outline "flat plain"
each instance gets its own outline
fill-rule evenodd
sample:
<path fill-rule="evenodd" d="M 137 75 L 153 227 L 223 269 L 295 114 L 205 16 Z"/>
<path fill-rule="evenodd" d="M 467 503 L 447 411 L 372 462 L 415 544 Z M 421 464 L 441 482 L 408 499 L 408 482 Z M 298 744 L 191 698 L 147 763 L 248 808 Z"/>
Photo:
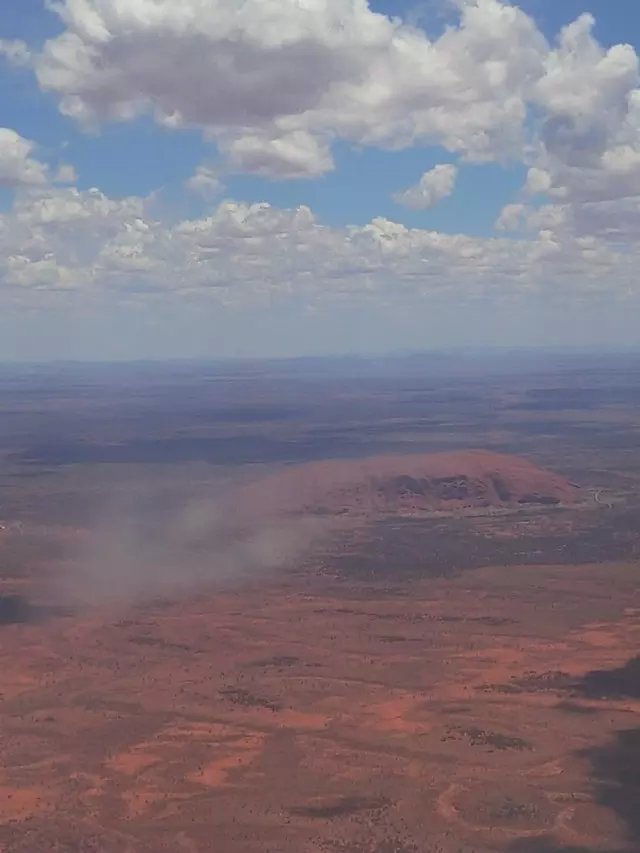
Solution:
<path fill-rule="evenodd" d="M 348 853 L 574 853 L 639 850 L 640 549 L 640 358 L 633 354 L 446 355 L 370 361 L 5 368 L 0 376 L 2 473 L 0 489 L 0 849 L 5 853 L 41 851 Z M 266 513 L 232 529 L 217 509 L 229 490 L 311 461 L 409 453 L 458 452 L 471 448 L 520 456 L 573 482 L 581 497 L 574 503 L 488 506 L 297 523 Z"/>

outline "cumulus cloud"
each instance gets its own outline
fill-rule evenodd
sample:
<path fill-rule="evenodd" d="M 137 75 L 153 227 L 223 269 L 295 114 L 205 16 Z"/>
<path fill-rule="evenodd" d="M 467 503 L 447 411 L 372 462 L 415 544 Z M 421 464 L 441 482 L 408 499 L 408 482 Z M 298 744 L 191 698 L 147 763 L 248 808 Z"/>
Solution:
<path fill-rule="evenodd" d="M 186 181 L 186 188 L 196 194 L 208 199 L 213 198 L 223 191 L 224 187 L 216 169 L 210 166 L 200 165 L 194 174 Z"/>
<path fill-rule="evenodd" d="M 0 127 L 0 185 L 14 189 L 27 188 L 37 189 L 47 186 L 50 182 L 62 184 L 72 184 L 76 182 L 77 176 L 73 166 L 66 164 L 61 164 L 52 176 L 49 166 L 33 156 L 37 148 L 36 143 L 23 137 L 11 128 Z"/>
<path fill-rule="evenodd" d="M 394 194 L 393 198 L 397 203 L 416 210 L 422 210 L 432 208 L 442 200 L 452 194 L 456 182 L 458 171 L 456 166 L 449 164 L 441 164 L 424 173 L 417 184 L 402 192 Z"/>
<path fill-rule="evenodd" d="M 561 31 L 557 43 L 544 58 L 544 72 L 532 87 L 531 100 L 541 115 L 540 126 L 529 155 L 531 164 L 524 190 L 529 196 L 546 196 L 552 203 L 529 211 L 526 219 L 530 227 L 546 226 L 555 234 L 567 231 L 577 236 L 602 235 L 612 238 L 628 236 L 630 219 L 635 206 L 631 199 L 640 196 L 640 83 L 638 57 L 631 45 L 618 45 L 604 49 L 593 37 L 594 18 L 586 13 Z"/>
<path fill-rule="evenodd" d="M 334 140 L 393 149 L 436 143 L 470 161 L 525 159 L 530 169 L 526 192 L 575 203 L 613 200 L 640 194 L 640 96 L 637 54 L 628 44 L 603 49 L 593 37 L 593 16 L 581 15 L 550 45 L 530 16 L 505 0 L 456 0 L 457 18 L 435 39 L 414 24 L 373 12 L 367 0 L 215 0 L 206 4 L 198 0 L 59 0 L 53 6 L 65 29 L 33 56 L 22 42 L 0 42 L 0 50 L 14 62 L 33 62 L 41 86 L 58 96 L 62 112 L 90 128 L 111 120 L 125 121 L 145 112 L 171 128 L 197 127 L 220 148 L 228 169 L 280 179 L 321 175 L 335 168 L 331 150 Z"/>
<path fill-rule="evenodd" d="M 185 186 L 210 201 L 206 216 L 169 224 L 158 221 L 144 198 L 112 199 L 98 189 L 82 192 L 70 186 L 75 175 L 63 167 L 52 180 L 29 142 L 11 131 L 0 131 L 0 181 L 19 190 L 14 208 L 0 216 L 0 297 L 26 300 L 45 291 L 80 300 L 108 294 L 115 299 L 197 300 L 242 305 L 275 299 L 298 299 L 312 309 L 321 300 L 429 300 L 445 292 L 459 299 L 499 299 L 554 290 L 582 298 L 596 292 L 636 293 L 637 235 L 640 228 L 640 83 L 637 54 L 629 45 L 601 46 L 594 37 L 592 16 L 582 15 L 550 43 L 523 9 L 500 0 L 459 0 L 456 19 L 435 39 L 415 25 L 374 12 L 365 0 L 60 0 L 54 4 L 64 30 L 32 56 L 23 44 L 0 42 L 0 51 L 14 63 L 32 63 L 42 88 L 56 95 L 63 113 L 89 128 L 146 114 L 167 128 L 198 128 L 217 150 L 216 168 L 203 163 Z M 526 183 L 497 218 L 498 236 L 487 239 L 411 228 L 372 213 L 369 224 L 344 228 L 324 226 L 307 206 L 285 211 L 265 204 L 210 203 L 220 190 L 220 174 L 247 172 L 275 179 L 321 176 L 334 168 L 333 147 L 337 141 L 396 150 L 438 144 L 459 164 L 438 165 L 395 199 L 411 208 L 428 208 L 453 191 L 459 168 L 473 168 L 473 162 L 517 160 L 527 168 Z"/>
<path fill-rule="evenodd" d="M 271 139 L 267 134 L 244 135 L 221 144 L 222 150 L 226 152 L 231 168 L 241 172 L 248 172 L 279 179 L 319 176 L 334 169 L 334 163 L 327 140 L 321 140 L 306 131 L 298 130 Z"/>
<path fill-rule="evenodd" d="M 21 136 L 12 129 L 0 127 L 0 184 L 11 187 L 26 186 L 37 186 L 45 184 L 48 179 L 46 166 L 31 156 L 35 148 L 35 144 Z"/>
<path fill-rule="evenodd" d="M 169 127 L 199 126 L 226 150 L 235 168 L 282 177 L 320 174 L 334 167 L 329 146 L 337 137 L 359 144 L 396 148 L 435 142 L 472 160 L 493 159 L 520 150 L 528 89 L 543 74 L 546 43 L 531 19 L 519 9 L 496 0 L 476 0 L 463 6 L 458 24 L 447 29 L 441 37 L 432 41 L 423 30 L 372 11 L 367 0 L 300 1 L 296 0 L 217 0 L 208 4 L 197 0 L 82 0 L 62 0 L 54 5 L 66 29 L 47 43 L 35 62 L 40 86 L 59 95 L 62 112 L 91 127 L 105 120 L 125 120 L 147 112 Z"/>
<path fill-rule="evenodd" d="M 515 203 L 506 205 L 502 210 L 496 222 L 496 228 L 500 231 L 514 231 L 519 229 L 526 211 L 525 204 Z"/>
<path fill-rule="evenodd" d="M 90 128 L 111 120 L 126 121 L 145 112 L 170 128 L 197 127 L 220 149 L 226 169 L 280 179 L 321 176 L 335 168 L 331 144 L 340 139 L 353 144 L 393 149 L 437 144 L 471 162 L 516 158 L 530 166 L 525 193 L 546 196 L 560 204 L 607 203 L 640 195 L 640 96 L 637 55 L 630 45 L 600 46 L 593 36 L 593 16 L 584 14 L 562 31 L 555 43 L 550 45 L 530 16 L 505 0 L 466 0 L 457 3 L 458 15 L 437 39 L 416 25 L 373 12 L 367 0 L 240 0 L 129 0 L 61 0 L 54 5 L 65 31 L 47 42 L 33 60 L 40 85 L 58 96 L 62 112 Z M 435 203 L 451 174 L 441 171 L 395 197 L 402 203 L 423 208 Z M 0 42 L 0 50 L 14 62 L 31 61 L 29 49 L 19 42 Z M 215 186 L 202 171 L 194 175 L 189 188 L 212 191 Z"/>
<path fill-rule="evenodd" d="M 525 189 L 528 194 L 534 195 L 547 192 L 551 189 L 552 183 L 551 177 L 549 173 L 543 169 L 534 167 L 529 169 L 525 186 Z"/>
<path fill-rule="evenodd" d="M 208 215 L 171 224 L 155 219 L 148 201 L 137 197 L 111 199 L 97 189 L 85 191 L 52 186 L 19 194 L 12 210 L 0 215 L 0 302 L 39 305 L 44 292 L 83 302 L 106 298 L 113 304 L 134 299 L 148 303 L 200 302 L 239 308 L 290 300 L 310 306 L 348 299 L 380 304 L 400 300 L 416 309 L 440 298 L 455 298 L 461 304 L 480 297 L 495 300 L 547 292 L 548 288 L 580 299 L 589 292 L 638 292 L 635 247 L 612 248 L 604 238 L 586 238 L 586 222 L 566 227 L 567 209 L 552 205 L 537 210 L 536 235 L 527 239 L 485 238 L 414 229 L 378 216 L 365 226 L 331 227 L 320 223 L 308 207 L 284 210 L 265 203 L 249 204 L 227 200 L 218 204 Z"/>

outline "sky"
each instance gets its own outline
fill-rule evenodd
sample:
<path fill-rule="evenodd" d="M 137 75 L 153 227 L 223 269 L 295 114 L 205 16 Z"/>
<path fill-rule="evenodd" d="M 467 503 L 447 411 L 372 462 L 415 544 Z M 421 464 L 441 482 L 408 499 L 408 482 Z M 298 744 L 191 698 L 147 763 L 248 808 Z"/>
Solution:
<path fill-rule="evenodd" d="M 0 0 L 0 360 L 260 357 L 384 352 L 447 347 L 526 346 L 639 346 L 640 268 L 640 4 L 635 0 L 272 0 Z"/>

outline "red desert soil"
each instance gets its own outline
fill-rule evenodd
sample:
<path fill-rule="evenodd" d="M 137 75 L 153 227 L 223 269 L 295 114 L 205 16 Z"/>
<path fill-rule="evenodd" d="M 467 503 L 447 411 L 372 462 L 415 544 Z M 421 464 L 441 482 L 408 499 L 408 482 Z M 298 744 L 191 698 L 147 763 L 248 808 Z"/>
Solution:
<path fill-rule="evenodd" d="M 640 639 L 638 611 L 628 605 L 637 598 L 638 566 L 614 565 L 484 569 L 452 579 L 437 579 L 405 585 L 340 583 L 324 576 L 300 575 L 175 602 L 119 610 L 99 609 L 38 624 L 5 625 L 0 636 L 0 852 L 5 853 L 410 853 L 557 853 L 637 850 L 630 828 L 637 814 L 623 784 L 634 777 L 631 730 L 638 726 L 640 698 L 612 683 L 612 674 L 624 673 Z M 595 669 L 606 672 L 599 685 L 584 676 Z"/>
<path fill-rule="evenodd" d="M 236 496 L 236 505 L 246 511 L 253 508 L 262 512 L 266 503 L 275 511 L 338 514 L 404 514 L 417 511 L 538 503 L 547 504 L 571 503 L 577 500 L 579 490 L 562 476 L 540 468 L 524 458 L 480 450 L 469 450 L 455 453 L 388 455 L 359 459 L 319 461 L 292 466 L 241 489 Z"/>

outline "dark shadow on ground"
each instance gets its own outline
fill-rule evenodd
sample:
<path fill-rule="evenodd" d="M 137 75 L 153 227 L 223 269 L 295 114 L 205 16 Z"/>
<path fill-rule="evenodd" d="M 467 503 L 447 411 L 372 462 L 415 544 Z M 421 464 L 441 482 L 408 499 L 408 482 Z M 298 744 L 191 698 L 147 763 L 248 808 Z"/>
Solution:
<path fill-rule="evenodd" d="M 640 698 L 640 656 L 636 656 L 627 662 L 624 666 L 611 670 L 596 670 L 588 673 L 577 686 L 577 691 L 588 698 L 599 699 Z"/>
<path fill-rule="evenodd" d="M 0 626 L 6 625 L 29 624 L 44 622 L 52 618 L 71 615 L 72 611 L 68 608 L 52 605 L 35 604 L 23 596 L 15 594 L 0 595 Z"/>
<path fill-rule="evenodd" d="M 609 742 L 583 750 L 580 755 L 589 761 L 592 769 L 591 776 L 595 800 L 598 804 L 610 809 L 624 822 L 630 847 L 625 849 L 640 850 L 640 728 L 617 731 Z M 624 666 L 610 670 L 595 670 L 586 674 L 583 679 L 573 686 L 572 692 L 593 699 L 603 700 L 610 699 L 640 698 L 640 657 L 636 656 L 628 661 Z M 600 848 L 564 846 L 549 836 L 519 838 L 506 848 L 511 853 L 623 853 L 611 847 L 604 851 Z"/>
<path fill-rule="evenodd" d="M 616 732 L 614 743 L 588 749 L 584 754 L 590 760 L 593 770 L 592 780 L 596 789 L 596 798 L 598 803 L 613 810 L 626 824 L 629 840 L 634 843 L 636 849 L 640 850 L 640 728 Z"/>
<path fill-rule="evenodd" d="M 595 851 L 594 848 L 570 846 L 562 846 L 555 842 L 553 838 L 548 836 L 540 836 L 538 837 L 528 837 L 517 840 L 507 848 L 510 853 L 617 853 L 613 850 L 609 851 Z"/>

